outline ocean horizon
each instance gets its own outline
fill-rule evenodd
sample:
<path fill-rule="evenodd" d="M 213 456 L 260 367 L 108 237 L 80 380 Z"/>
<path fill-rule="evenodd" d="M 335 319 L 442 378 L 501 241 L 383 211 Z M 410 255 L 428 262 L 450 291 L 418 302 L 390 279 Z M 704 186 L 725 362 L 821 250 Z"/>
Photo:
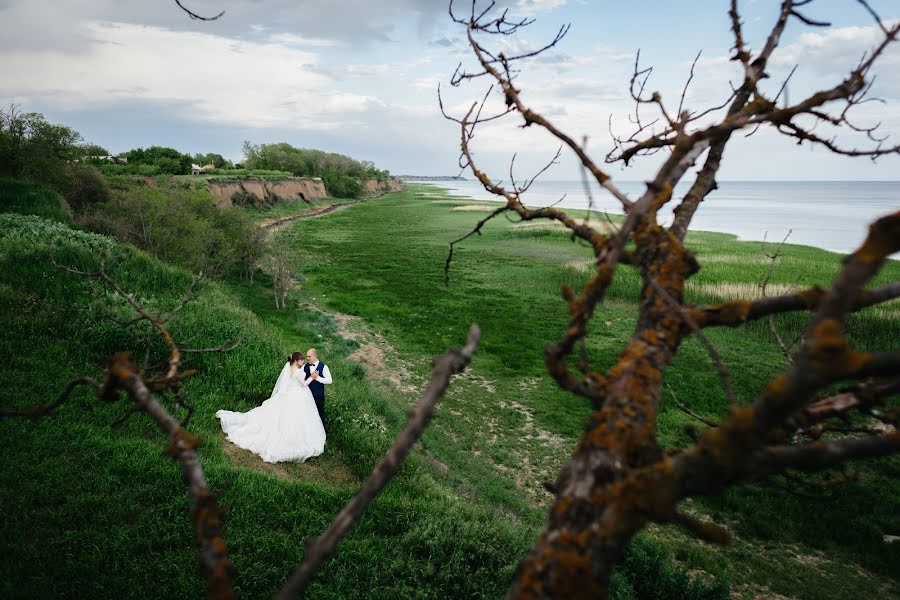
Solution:
<path fill-rule="evenodd" d="M 691 224 L 691 230 L 735 234 L 740 240 L 779 243 L 788 235 L 787 244 L 807 245 L 845 254 L 854 251 L 864 239 L 870 223 L 880 217 L 900 209 L 900 181 L 748 181 L 731 180 L 718 182 L 718 189 L 711 192 L 700 206 Z M 621 206 L 614 197 L 595 183 L 589 187 L 590 198 L 582 181 L 538 181 L 522 197 L 526 206 L 540 207 L 554 204 L 562 208 L 587 209 L 591 207 L 601 213 L 622 214 Z M 453 194 L 477 200 L 499 201 L 476 180 L 429 180 L 414 182 L 428 184 L 450 190 Z M 616 181 L 618 188 L 630 197 L 637 198 L 644 191 L 645 181 Z M 660 222 L 667 226 L 673 219 L 673 208 L 678 205 L 673 201 L 660 211 Z M 693 181 L 685 181 L 676 186 L 674 197 L 684 196 Z"/>

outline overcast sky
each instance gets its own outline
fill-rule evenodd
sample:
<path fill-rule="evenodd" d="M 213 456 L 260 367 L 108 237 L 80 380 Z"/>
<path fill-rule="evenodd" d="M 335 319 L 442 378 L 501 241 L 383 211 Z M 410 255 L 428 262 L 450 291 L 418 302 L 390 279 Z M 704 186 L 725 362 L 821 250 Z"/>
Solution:
<path fill-rule="evenodd" d="M 243 140 L 259 143 L 281 142 L 348 154 L 399 174 L 457 174 L 459 131 L 439 113 L 436 89 L 441 81 L 447 107 L 458 113 L 486 92 L 483 80 L 450 90 L 448 82 L 458 63 L 473 64 L 461 27 L 450 20 L 444 0 L 184 0 L 187 7 L 201 14 L 226 13 L 215 22 L 194 21 L 168 0 L 0 0 L 0 101 L 45 114 L 50 121 L 72 126 L 87 139 L 118 153 L 137 146 L 166 145 L 188 153 L 217 152 L 239 161 Z M 609 127 L 626 134 L 628 112 L 627 87 L 638 48 L 644 65 L 655 67 L 647 89 L 658 90 L 674 111 L 694 56 L 703 50 L 685 105 L 695 111 L 723 102 L 741 73 L 727 58 L 732 44 L 726 0 L 646 0 L 637 3 L 577 0 L 505 0 L 514 13 L 538 18 L 520 37 L 488 41 L 510 51 L 533 48 L 550 40 L 559 26 L 571 23 L 570 34 L 555 48 L 525 66 L 518 82 L 524 101 L 580 140 L 583 135 L 600 159 L 610 148 Z M 769 87 L 776 90 L 793 65 L 800 65 L 788 89 L 792 100 L 841 80 L 880 35 L 869 14 L 854 0 L 818 0 L 804 10 L 811 18 L 831 20 L 832 27 L 811 29 L 795 20 L 789 24 L 781 50 L 773 57 Z M 720 180 L 900 179 L 900 159 L 892 156 L 878 161 L 833 157 L 763 130 L 748 139 L 739 138 L 725 155 Z M 551 157 L 558 145 L 548 135 L 510 120 L 484 126 L 474 142 L 478 160 L 494 177 L 506 177 L 513 152 L 519 174 L 524 175 Z M 887 102 L 861 106 L 856 114 L 861 125 L 882 121 L 884 132 L 900 139 L 900 43 L 881 60 L 873 92 Z M 741 5 L 749 47 L 758 50 L 778 12 L 776 0 L 744 0 Z M 626 181 L 649 177 L 659 156 L 645 158 L 626 171 L 611 166 L 612 176 Z M 569 181 L 580 178 L 576 163 L 567 155 L 545 178 Z M 900 16 L 897 0 L 869 0 L 886 21 Z"/>

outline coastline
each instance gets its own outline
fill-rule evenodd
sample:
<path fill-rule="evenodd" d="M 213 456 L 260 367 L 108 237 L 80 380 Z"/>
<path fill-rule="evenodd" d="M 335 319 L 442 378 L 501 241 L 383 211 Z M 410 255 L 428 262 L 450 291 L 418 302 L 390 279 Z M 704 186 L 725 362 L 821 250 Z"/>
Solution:
<path fill-rule="evenodd" d="M 863 240 L 871 222 L 900 208 L 900 183 L 892 181 L 850 182 L 846 181 L 788 182 L 779 181 L 753 182 L 725 181 L 702 205 L 695 216 L 691 231 L 734 235 L 737 241 L 778 245 L 787 237 L 786 244 L 811 247 L 840 255 L 852 253 Z M 583 183 L 566 181 L 536 182 L 532 193 L 525 197 L 526 204 L 537 207 L 557 203 L 560 208 L 587 213 L 588 200 Z M 484 190 L 477 181 L 418 181 L 413 183 L 434 187 L 446 193 L 476 202 L 502 202 Z M 593 213 L 622 215 L 621 206 L 609 195 L 591 189 Z M 623 191 L 635 195 L 643 189 L 644 182 L 621 182 Z M 660 212 L 661 222 L 666 226 L 674 218 L 671 204 Z M 900 253 L 896 253 L 890 260 L 900 260 Z"/>

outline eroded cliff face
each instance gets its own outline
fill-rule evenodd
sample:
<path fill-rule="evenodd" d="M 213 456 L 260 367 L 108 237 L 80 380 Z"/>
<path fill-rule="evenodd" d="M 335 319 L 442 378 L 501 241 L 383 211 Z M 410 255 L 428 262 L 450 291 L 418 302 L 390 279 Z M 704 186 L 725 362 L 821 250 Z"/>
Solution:
<path fill-rule="evenodd" d="M 389 193 L 402 191 L 404 189 L 403 182 L 396 178 L 390 178 L 383 180 L 369 179 L 360 181 L 365 196 L 380 196 Z"/>
<path fill-rule="evenodd" d="M 328 197 L 323 181 L 318 178 L 291 178 L 274 182 L 255 179 L 246 179 L 238 181 L 218 182 L 212 181 L 208 183 L 208 189 L 216 199 L 216 205 L 220 207 L 229 207 L 236 203 L 257 205 L 270 204 L 281 201 L 309 201 Z"/>

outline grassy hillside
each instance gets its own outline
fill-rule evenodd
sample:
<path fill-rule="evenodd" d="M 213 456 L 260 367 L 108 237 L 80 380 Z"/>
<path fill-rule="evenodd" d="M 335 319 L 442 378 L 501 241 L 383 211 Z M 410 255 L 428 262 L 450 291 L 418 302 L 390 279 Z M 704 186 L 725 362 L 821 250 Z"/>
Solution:
<path fill-rule="evenodd" d="M 63 198 L 55 191 L 48 187 L 30 182 L 7 178 L 0 178 L 0 212 L 36 215 L 53 220 L 68 224 L 72 224 L 72 216 L 71 209 Z"/>
<path fill-rule="evenodd" d="M 345 358 L 367 350 L 340 328 L 340 320 L 323 313 L 313 305 L 276 312 L 263 276 L 252 285 L 236 280 L 229 284 L 209 283 L 170 323 L 176 338 L 194 347 L 213 347 L 240 336 L 241 343 L 232 353 L 191 355 L 189 365 L 201 372 L 185 386 L 186 397 L 197 408 L 188 428 L 202 440 L 199 455 L 209 483 L 227 512 L 225 534 L 236 569 L 235 587 L 243 598 L 271 597 L 301 558 L 306 538 L 321 533 L 402 426 L 413 391 L 399 395 L 393 387 L 369 384 L 360 365 Z M 150 420 L 137 413 L 120 425 L 112 425 L 128 408 L 127 398 L 108 405 L 81 388 L 55 413 L 35 423 L 20 419 L 0 419 L 0 508 L 8 517 L 0 527 L 0 596 L 7 598 L 82 597 L 100 598 L 197 597 L 204 593 L 187 514 L 189 505 L 177 465 L 164 455 L 165 439 Z M 93 271 L 104 254 L 110 274 L 152 312 L 162 313 L 177 305 L 191 274 L 107 238 L 34 216 L 0 213 L 0 378 L 4 405 L 26 407 L 55 398 L 69 379 L 84 374 L 99 376 L 105 355 L 128 349 L 143 357 L 147 333 L 143 325 L 123 326 L 113 321 L 131 318 L 127 305 L 97 281 L 58 270 L 53 263 Z M 496 598 L 503 595 L 516 564 L 537 534 L 539 511 L 522 520 L 474 488 L 463 490 L 448 484 L 429 450 L 412 457 L 342 544 L 308 593 L 310 598 Z M 266 398 L 287 352 L 316 345 L 340 382 L 328 393 L 329 437 L 325 454 L 306 464 L 268 465 L 224 440 L 214 415 L 217 409 L 248 410 Z M 631 554 L 632 564 L 614 581 L 614 598 L 628 599 L 644 588 L 661 598 L 719 598 L 724 588 L 694 579 L 672 564 L 667 548 L 642 540 Z M 156 342 L 154 356 L 164 351 Z"/>
<path fill-rule="evenodd" d="M 589 252 L 552 228 L 497 221 L 458 251 L 447 288 L 441 272 L 447 244 L 485 214 L 476 202 L 453 200 L 423 186 L 286 227 L 276 234 L 276 242 L 290 248 L 303 284 L 289 296 L 289 310 L 274 311 L 269 280 L 259 274 L 253 284 L 237 279 L 209 284 L 171 323 L 177 339 L 208 348 L 240 336 L 241 344 L 232 353 L 191 355 L 191 365 L 201 371 L 185 388 L 197 410 L 188 428 L 201 438 L 201 464 L 227 512 L 225 534 L 237 572 L 235 585 L 243 598 L 271 597 L 302 556 L 304 540 L 324 529 L 399 430 L 436 354 L 461 343 L 471 321 L 482 325 L 484 339 L 471 369 L 454 381 L 416 452 L 340 547 L 309 592 L 310 598 L 501 598 L 517 562 L 539 532 L 549 497 L 541 482 L 553 479 L 579 434 L 589 407 L 558 391 L 543 371 L 542 345 L 558 336 L 566 319 L 558 285 L 584 281 Z M 0 594 L 4 597 L 195 597 L 203 594 L 178 466 L 163 454 L 165 440 L 150 420 L 138 414 L 114 428 L 128 401 L 104 404 L 82 389 L 54 414 L 40 421 L 0 419 L 0 509 L 9 516 L 0 527 Z M 779 490 L 745 487 L 718 498 L 688 503 L 690 510 L 714 518 L 734 532 L 737 544 L 725 551 L 691 540 L 674 528 L 658 527 L 636 540 L 613 580 L 613 599 L 704 599 L 743 597 L 777 594 L 804 599 L 890 596 L 898 594 L 898 547 L 883 543 L 882 535 L 896 529 L 899 463 L 893 459 L 863 464 L 861 482 L 826 492 L 819 500 L 802 500 Z M 54 398 L 72 376 L 100 374 L 104 355 L 127 348 L 142 356 L 147 332 L 141 324 L 123 328 L 108 317 L 130 318 L 127 307 L 98 282 L 60 271 L 52 263 L 92 270 L 103 252 L 112 275 L 152 311 L 160 313 L 176 305 L 191 275 L 113 240 L 34 216 L 0 214 L 0 381 L 4 405 L 28 406 Z M 266 398 L 287 352 L 315 345 L 337 378 L 328 396 L 329 438 L 325 454 L 307 463 L 268 465 L 225 441 L 213 413 L 220 408 L 247 410 Z M 688 242 L 707 263 L 690 292 L 698 301 L 723 297 L 754 285 L 766 267 L 758 244 L 736 243 L 728 235 L 696 234 Z M 730 366 L 740 398 L 745 401 L 784 363 L 764 324 L 710 332 Z M 703 347 L 690 340 L 666 376 L 680 400 L 712 418 L 725 413 L 718 381 Z M 589 351 L 597 364 L 609 364 L 633 325 L 637 277 L 623 270 L 597 320 Z M 809 248 L 789 247 L 774 284 L 827 283 L 839 266 L 839 256 Z M 853 336 L 870 348 L 895 343 L 900 334 L 897 304 L 851 320 Z M 665 405 L 659 420 L 660 439 L 671 446 L 685 443 L 686 415 Z M 788 340 L 803 322 L 790 314 L 778 322 Z M 877 281 L 899 278 L 900 270 L 893 262 Z"/>
<path fill-rule="evenodd" d="M 228 513 L 225 532 L 238 573 L 236 583 L 241 595 L 252 598 L 271 596 L 301 557 L 305 538 L 321 532 L 388 444 L 388 432 L 355 418 L 368 413 L 392 429 L 399 425 L 404 413 L 361 381 L 361 371 L 341 359 L 351 348 L 349 342 L 328 336 L 330 324 L 316 313 L 292 312 L 288 337 L 262 323 L 219 285 L 212 284 L 177 316 L 171 327 L 180 340 L 200 335 L 191 345 L 208 348 L 240 335 L 242 344 L 230 354 L 195 355 L 190 364 L 202 372 L 185 389 L 197 411 L 188 428 L 201 437 L 201 463 Z M 0 528 L 0 594 L 4 597 L 198 597 L 202 592 L 187 514 L 188 503 L 177 465 L 163 455 L 165 440 L 148 418 L 135 414 L 120 428 L 110 424 L 127 409 L 126 400 L 109 406 L 83 391 L 76 394 L 53 415 L 38 422 L 0 420 L 0 439 L 4 448 L 0 466 L 0 505 L 7 517 Z M 52 261 L 85 269 L 96 268 L 98 253 L 108 252 L 113 276 L 151 310 L 162 312 L 175 304 L 190 280 L 190 275 L 106 239 L 34 217 L 0 214 L 0 389 L 4 389 L 4 404 L 27 406 L 56 397 L 68 379 L 83 374 L 98 375 L 101 358 L 117 349 L 141 350 L 147 330 L 140 326 L 125 328 L 108 319 L 109 313 L 126 318 L 126 307 L 96 282 L 55 270 Z M 431 482 L 424 466 L 412 463 L 373 506 L 311 591 L 313 598 L 498 596 L 528 541 L 522 529 L 496 519 L 490 510 L 462 501 Z M 247 453 L 226 446 L 213 413 L 220 408 L 247 410 L 265 399 L 288 351 L 316 339 L 342 380 L 328 399 L 334 419 L 325 456 L 310 464 L 268 468 Z"/>
<path fill-rule="evenodd" d="M 483 327 L 482 343 L 471 369 L 455 384 L 421 446 L 443 465 L 445 479 L 464 494 L 491 502 L 518 521 L 539 523 L 550 498 L 541 482 L 552 481 L 581 432 L 590 409 L 584 400 L 560 392 L 544 371 L 542 345 L 560 338 L 568 315 L 558 290 L 565 283 L 578 289 L 588 276 L 590 251 L 547 223 L 515 224 L 501 218 L 486 225 L 483 236 L 468 239 L 454 255 L 449 287 L 444 286 L 443 264 L 449 241 L 463 234 L 490 210 L 484 203 L 446 197 L 431 187 L 410 186 L 410 190 L 370 204 L 350 207 L 321 219 L 301 222 L 279 234 L 279 243 L 295 248 L 305 284 L 300 300 L 362 318 L 385 336 L 403 361 L 383 367 L 412 381 L 421 381 L 428 369 L 428 357 L 457 340 L 472 321 Z M 897 457 L 854 466 L 862 480 L 804 499 L 780 489 L 747 486 L 729 491 L 721 497 L 687 502 L 689 509 L 724 524 L 737 538 L 734 547 L 722 550 L 691 540 L 674 527 L 653 528 L 652 538 L 669 546 L 686 566 L 729 579 L 738 593 L 777 593 L 803 599 L 873 597 L 900 594 L 900 544 L 886 544 L 883 537 L 900 529 L 896 508 L 900 503 L 900 461 Z M 740 242 L 725 234 L 695 233 L 686 241 L 704 266 L 688 285 L 688 299 L 697 302 L 718 301 L 738 295 L 754 297 L 769 265 L 760 243 Z M 786 364 L 764 321 L 733 329 L 717 329 L 707 332 L 729 366 L 739 400 L 749 402 Z M 633 269 L 621 268 L 594 323 L 588 346 L 593 366 L 611 365 L 633 328 L 640 282 Z M 726 415 L 726 404 L 715 370 L 701 344 L 692 338 L 682 346 L 665 379 L 678 398 L 702 414 L 715 418 Z M 787 245 L 770 284 L 770 294 L 815 283 L 828 285 L 840 268 L 840 255 L 808 247 Z M 895 347 L 900 339 L 900 306 L 897 302 L 850 318 L 848 325 L 852 342 L 865 349 Z M 659 440 L 672 447 L 689 443 L 683 427 L 692 421 L 667 400 L 658 419 Z M 806 323 L 801 314 L 779 316 L 777 326 L 786 340 L 793 340 Z M 900 279 L 900 263 L 891 260 L 872 285 Z"/>

